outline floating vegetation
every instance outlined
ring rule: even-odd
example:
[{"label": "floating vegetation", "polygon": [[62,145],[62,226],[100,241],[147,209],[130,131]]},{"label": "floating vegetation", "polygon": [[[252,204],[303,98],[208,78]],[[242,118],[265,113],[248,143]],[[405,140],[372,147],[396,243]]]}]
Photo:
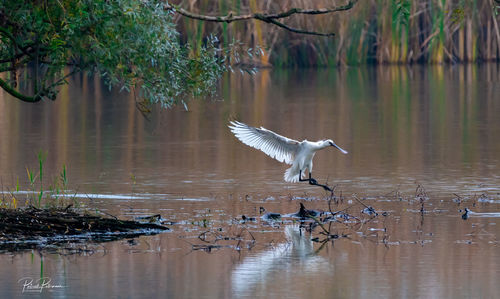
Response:
[{"label": "floating vegetation", "polygon": [[[195,243],[185,240],[190,244],[193,251],[202,250],[209,253],[221,249],[232,249],[238,251],[245,249],[252,250],[259,240],[253,234],[267,233],[263,228],[267,225],[278,229],[282,224],[286,228],[292,225],[297,226],[298,229],[308,233],[310,241],[320,243],[324,246],[326,242],[342,238],[350,238],[355,235],[360,238],[370,239],[382,232],[385,236],[388,231],[386,227],[376,228],[366,225],[378,217],[386,217],[387,213],[377,213],[373,207],[365,205],[361,200],[357,200],[354,204],[350,204],[346,207],[337,211],[332,210],[333,200],[331,195],[328,200],[329,210],[318,210],[308,209],[303,203],[299,203],[299,210],[293,213],[283,214],[272,212],[267,212],[259,218],[244,215],[239,219],[235,219],[230,223],[217,223],[203,216],[204,225],[194,220],[193,224],[203,229],[196,238],[203,243]],[[267,209],[260,207],[258,212],[262,213]],[[365,208],[361,212],[357,205],[361,205]],[[268,232],[279,232],[275,229]]]},{"label": "floating vegetation", "polygon": [[[257,248],[267,251],[282,246],[298,246],[288,234],[291,226],[296,234],[300,235],[301,242],[311,242],[311,254],[317,253],[328,246],[334,246],[334,242],[346,242],[356,244],[369,243],[386,247],[406,245],[414,245],[425,246],[436,241],[442,242],[439,232],[434,231],[436,221],[448,221],[449,217],[459,225],[469,228],[469,224],[463,222],[460,218],[463,212],[466,217],[489,218],[500,217],[500,212],[474,212],[467,209],[458,212],[450,207],[455,205],[458,194],[450,200],[437,199],[418,183],[413,193],[406,195],[397,190],[380,196],[372,196],[342,195],[342,201],[333,191],[324,198],[308,197],[299,198],[283,197],[277,199],[279,206],[258,200],[251,202],[241,199],[248,205],[257,204],[252,208],[255,214],[249,213],[234,217],[224,212],[197,215],[204,222],[194,221],[193,229],[185,229],[186,234],[179,236],[188,242],[192,250],[210,253],[221,250],[235,251],[239,253],[243,250],[253,250]],[[487,223],[474,221],[470,225],[473,236],[484,239],[484,244],[498,244],[496,237],[488,231],[495,223],[491,222]],[[290,213],[289,208],[282,209],[281,204],[289,202],[296,206],[298,210]],[[494,199],[494,195],[485,194],[471,197],[475,203],[480,198]],[[493,208],[489,201],[483,201],[482,208]],[[399,223],[404,223],[409,229],[400,230]],[[462,244],[460,237],[453,244]],[[462,195],[461,201],[470,202]],[[480,233],[476,232],[478,226],[481,230]],[[224,220],[224,216],[232,218]]]}]

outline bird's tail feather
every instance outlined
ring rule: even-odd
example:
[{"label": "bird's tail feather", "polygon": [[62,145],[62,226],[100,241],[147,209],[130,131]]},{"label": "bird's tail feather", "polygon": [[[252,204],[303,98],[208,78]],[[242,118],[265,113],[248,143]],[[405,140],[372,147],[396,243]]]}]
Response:
[{"label": "bird's tail feather", "polygon": [[292,166],[293,167],[288,168],[285,173],[284,176],[284,180],[287,182],[298,182],[299,180],[299,170]]}]

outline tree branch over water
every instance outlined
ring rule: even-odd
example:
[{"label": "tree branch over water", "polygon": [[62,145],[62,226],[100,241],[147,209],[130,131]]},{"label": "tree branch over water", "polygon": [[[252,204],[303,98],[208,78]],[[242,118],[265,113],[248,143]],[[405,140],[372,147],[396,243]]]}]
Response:
[{"label": "tree branch over water", "polygon": [[167,3],[166,5],[166,9],[171,10],[185,17],[204,21],[229,23],[233,22],[250,20],[253,19],[272,24],[292,32],[302,34],[322,36],[334,36],[336,33],[324,33],[294,28],[286,25],[278,20],[289,17],[296,14],[316,15],[329,14],[336,12],[349,10],[354,7],[358,0],[349,0],[347,4],[345,5],[328,8],[310,9],[292,8],[284,12],[276,13],[255,13],[240,15],[235,15],[231,12],[224,16],[213,16],[197,14],[186,10],[179,6]]},{"label": "tree branch over water", "polygon": [[0,2],[0,88],[19,100],[27,102],[38,102],[46,99],[55,100],[61,85],[67,84],[66,79],[74,74],[98,75],[108,86],[127,91],[136,91],[137,101],[169,107],[190,97],[215,93],[216,83],[225,70],[224,59],[226,51],[219,47],[215,38],[209,39],[194,52],[190,45],[179,43],[179,34],[172,19],[173,12],[165,10],[160,0],[118,0],[114,1],[100,0],[59,1],[55,0],[31,1],[4,0]]},{"label": "tree branch over water", "polygon": [[203,41],[203,45],[182,44],[173,17],[175,13],[187,18],[216,22],[233,22],[253,19],[272,24],[291,32],[320,36],[331,36],[335,33],[324,33],[296,28],[284,24],[282,20],[294,15],[322,15],[351,9],[358,0],[350,0],[344,5],[329,8],[311,9],[292,8],[283,12],[274,13],[262,12],[243,15],[209,16],[197,14],[161,0],[94,0],[64,1],[50,0],[39,2],[11,0],[0,1],[0,84],[0,88],[19,100],[27,102],[37,102],[45,99],[56,100],[60,85],[67,84],[66,78],[75,73],[98,74],[108,86],[127,91],[133,91],[137,101],[149,105],[157,103],[167,108],[188,98],[203,95],[214,95],[218,79],[229,68],[231,57],[238,57],[233,52],[251,53],[232,45],[221,47],[217,37],[211,36]]}]

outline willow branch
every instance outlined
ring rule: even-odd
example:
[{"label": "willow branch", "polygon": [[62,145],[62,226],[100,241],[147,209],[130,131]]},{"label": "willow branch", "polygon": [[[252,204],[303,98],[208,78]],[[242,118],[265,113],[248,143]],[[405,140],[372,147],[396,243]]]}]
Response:
[{"label": "willow branch", "polygon": [[166,9],[171,10],[183,16],[193,19],[212,22],[219,22],[230,23],[236,21],[240,21],[254,19],[258,20],[278,26],[292,32],[303,34],[326,36],[332,36],[336,34],[332,33],[323,33],[312,31],[308,31],[290,27],[276,20],[289,17],[295,14],[302,14],[313,15],[328,14],[340,11],[346,11],[351,9],[356,4],[358,0],[350,0],[346,5],[333,7],[329,8],[311,9],[292,8],[287,11],[279,13],[256,13],[241,15],[233,15],[232,12],[224,16],[212,16],[197,14],[186,10],[178,6],[167,3],[165,6]]},{"label": "willow branch", "polygon": [[81,71],[82,70],[78,68],[74,68],[73,70],[69,72],[65,75],[60,78],[47,87],[44,87],[43,89],[43,93],[42,95],[44,96],[49,93],[52,89],[60,85],[67,83],[66,80],[69,77]]},{"label": "willow branch", "polygon": [[7,93],[11,94],[14,97],[22,101],[31,103],[40,101],[43,98],[39,95],[33,96],[27,96],[19,92],[15,89],[9,84],[7,82],[0,78],[0,87],[4,89]]},{"label": "willow branch", "polygon": [[[60,85],[65,83],[65,81],[67,78],[80,71],[81,69],[75,68],[48,86],[42,88],[39,92],[32,96],[28,96],[18,91],[8,83],[1,78],[0,79],[0,87],[8,93],[14,97],[22,101],[32,103],[41,101],[45,97],[50,97],[51,94],[57,94],[57,91],[55,91],[55,88]],[[50,99],[56,99],[55,98]]]}]

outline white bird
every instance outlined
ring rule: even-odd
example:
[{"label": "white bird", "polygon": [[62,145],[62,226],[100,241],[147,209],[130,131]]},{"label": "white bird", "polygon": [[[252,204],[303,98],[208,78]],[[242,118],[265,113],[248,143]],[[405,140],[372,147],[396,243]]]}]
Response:
[{"label": "white bird", "polygon": [[[259,128],[253,127],[237,121],[230,121],[229,127],[236,137],[245,144],[260,150],[278,161],[293,165],[284,173],[284,180],[288,182],[309,181],[310,184],[324,186],[319,184],[311,177],[313,164],[312,161],[316,151],[332,146],[336,148],[345,154],[349,153],[337,145],[331,139],[314,142],[304,140],[300,142],[280,135],[263,127]],[[306,168],[309,172],[309,179],[302,179],[305,175]]]}]

